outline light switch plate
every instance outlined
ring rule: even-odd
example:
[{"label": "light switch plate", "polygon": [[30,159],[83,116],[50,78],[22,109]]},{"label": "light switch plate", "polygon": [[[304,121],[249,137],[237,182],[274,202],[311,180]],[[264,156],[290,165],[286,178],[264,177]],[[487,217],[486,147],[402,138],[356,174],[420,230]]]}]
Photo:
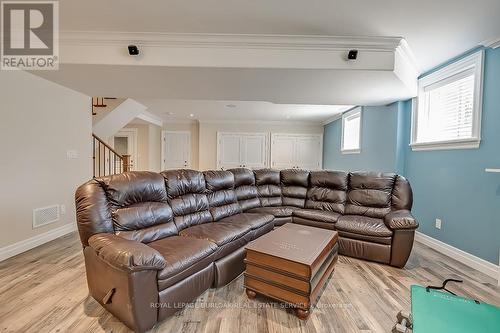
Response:
[{"label": "light switch plate", "polygon": [[77,150],[67,150],[67,158],[70,159],[78,159],[79,155]]},{"label": "light switch plate", "polygon": [[442,220],[440,219],[436,219],[435,222],[435,226],[437,229],[441,229],[442,225]]}]

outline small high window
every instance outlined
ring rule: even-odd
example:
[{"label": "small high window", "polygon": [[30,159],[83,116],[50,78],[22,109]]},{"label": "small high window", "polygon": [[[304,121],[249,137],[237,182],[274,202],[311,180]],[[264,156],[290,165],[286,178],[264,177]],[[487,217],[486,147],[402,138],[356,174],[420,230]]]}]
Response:
[{"label": "small high window", "polygon": [[480,143],[480,131],[482,98],[483,50],[445,67],[420,79],[418,97],[413,102],[412,129],[412,140],[411,145],[413,150],[454,149],[477,148]]},{"label": "small high window", "polygon": [[342,137],[341,152],[345,154],[354,153],[360,153],[361,143],[361,118],[362,114],[361,107],[356,108],[343,114],[342,117]]}]

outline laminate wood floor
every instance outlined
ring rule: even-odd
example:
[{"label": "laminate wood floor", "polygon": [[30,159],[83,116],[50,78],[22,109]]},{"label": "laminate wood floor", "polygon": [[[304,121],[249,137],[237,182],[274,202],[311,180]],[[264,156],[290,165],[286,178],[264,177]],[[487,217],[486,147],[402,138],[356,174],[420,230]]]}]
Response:
[{"label": "laminate wood floor", "polygon": [[[451,258],[442,255],[423,245],[416,243],[408,264],[402,269],[341,256],[332,277],[307,322],[299,321],[290,309],[284,309],[277,303],[270,303],[267,299],[258,297],[254,300],[248,300],[245,294],[242,275],[224,288],[209,290],[199,297],[193,305],[155,327],[151,332],[225,332],[229,333],[274,332],[389,332],[395,321],[395,315],[401,309],[409,309],[409,287],[413,284],[427,285],[440,283],[446,278],[461,278],[465,280],[464,285],[454,285],[451,289],[461,295],[477,299],[500,306],[500,289],[494,280],[470,268]],[[88,295],[82,251],[77,233],[73,233],[0,263],[0,331],[6,332],[129,332],[129,330]]]}]

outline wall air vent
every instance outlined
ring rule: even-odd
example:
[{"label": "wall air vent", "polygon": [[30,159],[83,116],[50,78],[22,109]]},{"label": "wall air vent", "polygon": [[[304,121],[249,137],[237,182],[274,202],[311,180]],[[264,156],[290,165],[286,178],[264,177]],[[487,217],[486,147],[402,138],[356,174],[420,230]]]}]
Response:
[{"label": "wall air vent", "polygon": [[41,208],[33,209],[33,228],[37,228],[45,225],[59,221],[60,215],[59,205],[52,205],[54,206],[49,206]]}]

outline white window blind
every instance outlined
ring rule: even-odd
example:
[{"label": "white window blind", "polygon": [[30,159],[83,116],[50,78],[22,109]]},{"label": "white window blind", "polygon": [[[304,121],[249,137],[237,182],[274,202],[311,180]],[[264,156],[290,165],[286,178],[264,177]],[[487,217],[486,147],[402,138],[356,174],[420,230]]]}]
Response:
[{"label": "white window blind", "polygon": [[361,111],[359,108],[354,110],[343,115],[342,120],[342,124],[343,128],[342,133],[342,152],[359,152],[360,148],[361,122]]},{"label": "white window blind", "polygon": [[422,112],[420,112],[418,122],[418,133],[417,138],[418,142],[429,142],[444,141],[460,139],[467,139],[472,137],[473,117],[474,87],[475,78],[472,69],[466,72],[458,74],[452,81],[444,84],[428,86],[424,90],[424,103]]},{"label": "white window blind", "polygon": [[482,70],[483,52],[478,52],[431,74],[419,80],[419,93],[414,111],[412,123],[412,147],[417,150],[426,149],[475,148],[479,147],[482,94]]}]

